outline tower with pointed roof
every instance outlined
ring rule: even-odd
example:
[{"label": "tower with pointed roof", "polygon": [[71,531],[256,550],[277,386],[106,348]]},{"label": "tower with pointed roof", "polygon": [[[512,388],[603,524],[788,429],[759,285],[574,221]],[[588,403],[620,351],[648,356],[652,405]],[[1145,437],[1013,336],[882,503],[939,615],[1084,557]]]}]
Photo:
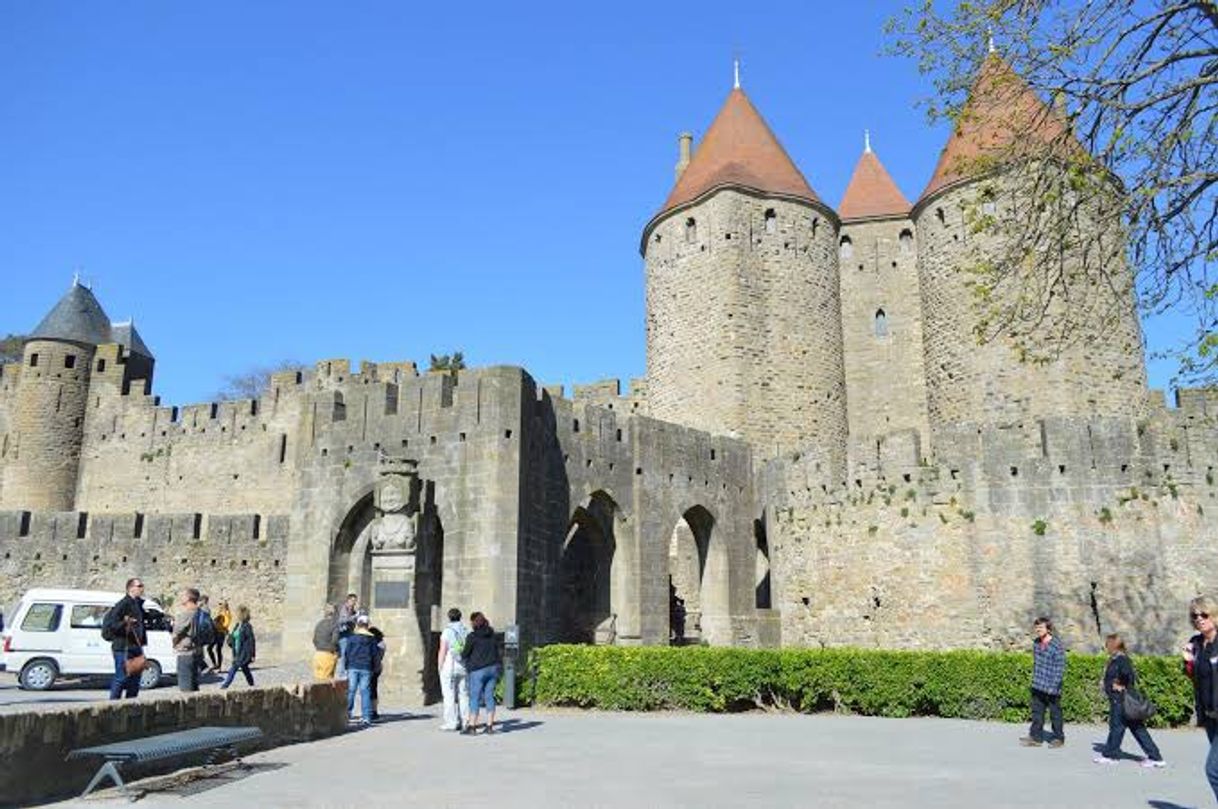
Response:
[{"label": "tower with pointed roof", "polygon": [[[923,308],[924,351],[930,436],[939,457],[975,452],[976,435],[982,425],[1030,426],[1039,418],[1058,416],[1127,418],[1142,414],[1148,399],[1141,333],[1130,281],[1127,302],[1102,315],[1093,308],[1098,297],[1080,277],[1077,284],[1066,284],[1043,305],[1042,333],[1052,333],[1054,318],[1081,315],[1081,332],[1048,361],[1022,361],[1011,343],[1003,337],[978,345],[977,334],[984,326],[972,267],[991,262],[1002,255],[1001,235],[979,226],[979,217],[1010,218],[1025,215],[1020,181],[1009,157],[1016,154],[1031,160],[1058,159],[1064,149],[1074,154],[1083,149],[1070,132],[1069,123],[1039,97],[999,54],[992,52],[985,59],[964,108],[923,193],[911,212],[918,246],[918,272]],[[1016,272],[990,295],[1019,295],[1025,282]],[[1063,279],[1071,276],[1069,253],[1063,257]],[[1118,250],[1113,260],[1124,261]]]},{"label": "tower with pointed roof", "polygon": [[4,368],[6,377],[13,373],[8,411],[10,447],[6,447],[0,490],[0,503],[9,508],[69,511],[75,506],[83,438],[91,415],[90,394],[94,386],[113,385],[127,391],[137,378],[150,386],[154,360],[132,322],[113,324],[90,289],[74,280],[72,286],[25,339],[21,366]]},{"label": "tower with pointed roof", "polygon": [[922,305],[917,275],[916,246],[910,212],[912,207],[872,149],[869,134],[838,209],[843,223],[839,243],[843,334],[849,423],[852,444],[861,446],[851,457],[866,458],[870,455],[862,447],[874,447],[876,437],[901,430],[918,430],[923,456],[929,453],[925,377],[922,353]]},{"label": "tower with pointed roof", "polygon": [[718,433],[745,436],[767,457],[784,450],[803,450],[823,457],[826,473],[839,480],[845,463],[846,405],[838,295],[837,216],[814,192],[742,89],[736,86],[689,159],[678,164],[679,176],[663,206],[645,227],[641,246],[646,276],[647,385],[651,416]]}]

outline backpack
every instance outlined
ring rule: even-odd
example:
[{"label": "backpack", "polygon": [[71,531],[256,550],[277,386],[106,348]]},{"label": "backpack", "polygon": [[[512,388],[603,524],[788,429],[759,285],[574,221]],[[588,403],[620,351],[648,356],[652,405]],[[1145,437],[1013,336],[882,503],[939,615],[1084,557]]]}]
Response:
[{"label": "backpack", "polygon": [[117,604],[107,610],[102,622],[101,631],[101,636],[104,641],[111,642],[115,641],[117,637],[114,630],[114,615]]},{"label": "backpack", "polygon": [[197,610],[194,629],[194,638],[196,646],[208,646],[216,643],[216,630],[214,622],[210,614],[202,610]]}]

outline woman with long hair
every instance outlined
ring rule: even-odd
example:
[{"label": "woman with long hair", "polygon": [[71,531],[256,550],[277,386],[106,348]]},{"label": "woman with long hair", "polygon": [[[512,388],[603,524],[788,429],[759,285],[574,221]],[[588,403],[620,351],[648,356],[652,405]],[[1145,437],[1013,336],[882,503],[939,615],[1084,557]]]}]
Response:
[{"label": "woman with long hair", "polygon": [[254,681],[250,667],[256,656],[256,644],[254,632],[250,620],[250,612],[247,606],[241,605],[237,607],[236,618],[236,623],[229,632],[227,644],[233,649],[233,661],[221,688],[226,689],[230,686],[238,670],[242,672],[248,685],[253,687]]},{"label": "woman with long hair", "polygon": [[1135,669],[1127,653],[1125,642],[1119,634],[1113,633],[1106,636],[1105,648],[1109,656],[1103,679],[1103,689],[1109,701],[1109,735],[1102,751],[1092,760],[1100,764],[1116,764],[1122,756],[1121,744],[1127,728],[1147,755],[1141,763],[1143,767],[1153,768],[1165,766],[1161,753],[1147,730],[1144,721],[1132,719],[1125,714],[1124,699],[1126,691],[1134,687],[1137,679]]}]

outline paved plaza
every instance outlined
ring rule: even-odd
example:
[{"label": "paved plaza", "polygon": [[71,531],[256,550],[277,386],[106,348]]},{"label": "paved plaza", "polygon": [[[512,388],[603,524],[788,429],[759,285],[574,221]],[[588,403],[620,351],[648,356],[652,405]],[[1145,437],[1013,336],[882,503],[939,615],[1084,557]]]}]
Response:
[{"label": "paved plaza", "polygon": [[[1201,770],[1206,748],[1204,733],[1193,730],[1160,731],[1155,734],[1170,767],[1145,771],[1133,758],[1110,768],[1092,764],[1092,743],[1104,734],[1099,726],[1067,726],[1068,744],[1060,750],[1022,748],[1016,743],[1023,726],[935,719],[883,719],[826,715],[750,714],[734,715],[642,714],[524,710],[503,713],[503,732],[493,737],[464,737],[438,731],[436,715],[396,714],[385,724],[327,740],[281,748],[248,757],[252,770],[192,782],[169,790],[151,792],[136,804],[143,809],[186,809],[190,807],[371,807],[394,806],[457,807],[812,807],[937,808],[1040,806],[1175,809],[1215,805]],[[113,797],[61,803],[56,806],[116,807],[128,805]]]}]

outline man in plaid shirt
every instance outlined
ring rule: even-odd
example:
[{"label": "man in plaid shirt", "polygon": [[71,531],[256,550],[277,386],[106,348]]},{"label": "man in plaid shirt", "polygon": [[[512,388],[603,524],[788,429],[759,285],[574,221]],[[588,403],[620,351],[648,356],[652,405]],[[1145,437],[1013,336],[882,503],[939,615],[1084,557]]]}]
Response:
[{"label": "man in plaid shirt", "polygon": [[[1057,748],[1064,745],[1064,736],[1060,697],[1066,664],[1065,651],[1060,641],[1054,636],[1052,622],[1046,617],[1039,617],[1034,621],[1033,668],[1031,691],[1031,702],[1032,718],[1029,735],[1021,738],[1020,742],[1025,746],[1039,746],[1047,740],[1050,747]],[[1044,715],[1046,706],[1049,710],[1052,731],[1047,737],[1044,731]]]}]

